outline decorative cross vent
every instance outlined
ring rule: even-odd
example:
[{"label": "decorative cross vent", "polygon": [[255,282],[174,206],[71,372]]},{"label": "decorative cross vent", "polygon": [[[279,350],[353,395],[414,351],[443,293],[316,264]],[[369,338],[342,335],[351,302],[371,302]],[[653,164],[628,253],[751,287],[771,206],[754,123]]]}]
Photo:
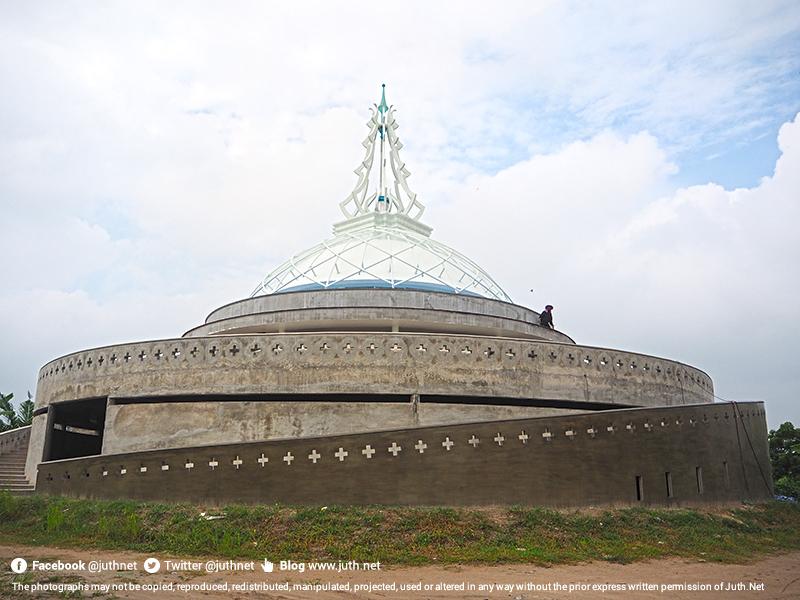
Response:
[{"label": "decorative cross vent", "polygon": [[212,457],[212,459],[208,462],[208,466],[210,467],[212,471],[219,465],[218,461],[216,461],[216,459]]},{"label": "decorative cross vent", "polygon": [[187,460],[184,466],[184,468],[188,471],[190,471],[195,466],[194,463],[189,460]]},{"label": "decorative cross vent", "polygon": [[480,438],[479,440],[474,434],[468,442],[469,444],[473,445],[473,448],[477,448],[477,446],[480,442]]},{"label": "decorative cross vent", "polygon": [[553,436],[553,434],[548,430],[550,429],[545,429],[543,433],[542,432],[542,436],[546,441],[550,442]]},{"label": "decorative cross vent", "polygon": [[268,457],[265,456],[263,452],[257,460],[261,467],[263,468],[269,461]]},{"label": "decorative cross vent", "polygon": [[398,453],[403,449],[399,446],[398,446],[396,442],[394,442],[391,444],[393,445],[388,448],[388,452],[392,453],[394,457],[397,457]]},{"label": "decorative cross vent", "polygon": [[447,451],[450,451],[454,443],[448,436],[442,443],[442,446],[445,447]]},{"label": "decorative cross vent", "polygon": [[243,462],[237,454],[235,458],[232,462],[232,465],[238,470],[243,463]]},{"label": "decorative cross vent", "polygon": [[427,444],[423,443],[423,441],[419,440],[417,444],[413,447],[421,454],[424,453],[425,449],[427,449]]},{"label": "decorative cross vent", "polygon": [[529,437],[527,433],[523,430],[519,436],[518,437],[522,442],[523,444],[527,444]]},{"label": "decorative cross vent", "polygon": [[595,437],[597,432],[594,428],[595,427],[591,427],[587,429],[587,434],[591,436],[593,438]]},{"label": "decorative cross vent", "polygon": [[313,449],[311,454],[308,455],[308,459],[312,461],[314,465],[315,464],[316,464],[319,459],[321,458],[321,454],[320,454],[315,450],[317,449]]},{"label": "decorative cross vent", "polygon": [[375,449],[370,446],[372,445],[367,444],[365,448],[361,451],[362,454],[366,456],[366,458],[371,459],[373,455],[374,455],[376,451]]},{"label": "decorative cross vent", "polygon": [[505,440],[505,439],[501,434],[499,431],[498,434],[493,438],[496,443],[500,446],[502,446]]},{"label": "decorative cross vent", "polygon": [[288,466],[290,466],[295,457],[290,453],[292,452],[286,452],[288,453],[284,456],[282,460],[287,463]]},{"label": "decorative cross vent", "polygon": [[349,454],[348,452],[343,449],[343,447],[340,447],[338,451],[333,455],[338,458],[340,462],[343,462],[345,459]]}]

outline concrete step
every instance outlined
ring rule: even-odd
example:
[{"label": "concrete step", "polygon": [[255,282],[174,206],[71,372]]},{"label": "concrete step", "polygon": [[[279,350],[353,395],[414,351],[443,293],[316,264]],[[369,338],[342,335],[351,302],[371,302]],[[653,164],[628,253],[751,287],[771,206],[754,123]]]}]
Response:
[{"label": "concrete step", "polygon": [[13,493],[19,491],[27,491],[35,489],[27,480],[20,482],[8,482],[0,483],[0,491],[7,490]]}]

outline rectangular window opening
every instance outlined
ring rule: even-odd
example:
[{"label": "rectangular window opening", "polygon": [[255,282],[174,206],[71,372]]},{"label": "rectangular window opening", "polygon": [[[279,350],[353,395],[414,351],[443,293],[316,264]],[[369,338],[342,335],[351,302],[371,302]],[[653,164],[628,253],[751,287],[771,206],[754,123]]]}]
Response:
[{"label": "rectangular window opening", "polygon": [[639,502],[643,500],[643,480],[642,476],[635,476],[636,488],[636,498]]},{"label": "rectangular window opening", "polygon": [[696,467],[696,476],[697,490],[698,494],[703,494],[703,489],[702,470],[700,466]]},{"label": "rectangular window opening", "polygon": [[671,472],[665,472],[666,494],[668,498],[673,498],[673,490],[672,477]]}]

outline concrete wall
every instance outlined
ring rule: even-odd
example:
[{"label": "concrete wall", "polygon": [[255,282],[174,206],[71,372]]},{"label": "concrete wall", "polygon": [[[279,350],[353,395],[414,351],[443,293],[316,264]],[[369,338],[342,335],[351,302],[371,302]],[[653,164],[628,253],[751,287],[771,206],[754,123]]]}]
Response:
[{"label": "concrete wall", "polygon": [[35,406],[37,412],[51,403],[94,397],[167,396],[177,394],[315,394],[330,393],[465,396],[490,396],[500,398],[541,398],[625,405],[665,405],[713,401],[713,384],[707,374],[693,367],[657,357],[605,349],[555,343],[462,336],[410,334],[399,335],[370,333],[364,334],[253,335],[164,340],[106,347],[71,354],[44,365],[39,374]]},{"label": "concrete wall", "polygon": [[6,453],[11,452],[20,448],[28,446],[31,429],[31,425],[2,432],[0,432],[0,456]]},{"label": "concrete wall", "polygon": [[538,325],[538,313],[524,307],[496,300],[469,295],[402,289],[344,289],[278,293],[243,300],[221,307],[210,314],[205,324],[186,333],[185,337],[198,337],[220,334],[332,331],[423,332],[446,333],[546,340],[567,343],[575,343],[568,335]]},{"label": "concrete wall", "polygon": [[[616,410],[555,417],[476,423],[358,434],[164,450],[56,461],[39,465],[37,492],[89,498],[130,498],[152,501],[228,504],[239,503],[266,504],[476,506],[521,504],[565,508],[596,506],[681,506],[766,501],[772,497],[765,414],[762,402]],[[671,481],[672,497],[667,494],[667,472]]]},{"label": "concrete wall", "polygon": [[[54,360],[41,369],[37,388],[34,419],[26,475],[34,478],[36,464],[43,458],[47,429],[47,410],[50,404],[92,398],[166,398],[176,395],[362,394],[410,396],[477,397],[561,401],[565,409],[573,401],[579,409],[589,402],[601,407],[672,405],[713,401],[713,383],[705,373],[687,365],[650,356],[567,344],[469,336],[367,333],[363,334],[284,334],[172,339],[114,346],[83,351]],[[116,430],[115,415],[107,416],[105,427],[112,434],[109,449],[140,448],[142,437],[135,436],[128,441]],[[148,419],[163,419],[175,438],[190,412],[153,414],[149,408]],[[395,413],[383,415],[366,406],[360,408],[375,416],[371,429],[386,429],[397,425]],[[250,440],[232,428],[224,433],[228,442]],[[523,415],[485,413],[486,418]],[[454,411],[452,422],[463,421]]]},{"label": "concrete wall", "polygon": [[402,402],[359,401],[339,402],[308,402],[252,401],[178,402],[116,405],[112,403],[108,406],[102,453],[106,454],[198,445],[256,441],[273,439],[348,434],[380,429],[410,428],[468,422],[554,415],[577,412],[563,409],[520,406],[499,406]]}]

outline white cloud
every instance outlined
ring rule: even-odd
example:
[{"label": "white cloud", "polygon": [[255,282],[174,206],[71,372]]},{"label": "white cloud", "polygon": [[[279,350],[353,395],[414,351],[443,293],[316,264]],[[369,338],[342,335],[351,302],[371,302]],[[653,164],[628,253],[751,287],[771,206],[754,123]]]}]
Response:
[{"label": "white cloud", "polygon": [[[773,176],[748,189],[726,191],[725,182],[676,190],[671,182],[686,148],[704,155],[758,136],[773,136],[779,125],[797,112],[800,5],[790,0],[694,2],[569,3],[558,1],[428,3],[414,0],[401,7],[371,2],[237,3],[233,8],[205,2],[88,3],[5,3],[0,10],[0,78],[4,86],[0,133],[0,211],[7,250],[0,259],[5,288],[0,294],[0,384],[23,398],[41,364],[57,354],[100,343],[181,334],[217,306],[248,294],[265,273],[295,252],[326,237],[355,181],[369,104],[378,100],[382,82],[396,107],[412,188],[426,205],[434,236],[480,262],[522,304],[556,303],[557,323],[579,340],[665,354],[697,363],[716,379],[785,399],[797,396],[797,381],[783,367],[779,378],[754,377],[752,385],[715,367],[717,362],[734,365],[738,338],[760,341],[741,353],[774,356],[770,338],[786,357],[798,325],[791,298],[797,297],[797,122],[781,129],[782,157]],[[756,330],[743,327],[754,304],[765,312]]]},{"label": "white cloud", "polygon": [[556,324],[580,343],[623,348],[685,361],[705,370],[717,381],[717,392],[732,399],[762,398],[785,420],[795,411],[794,402],[799,378],[790,350],[800,332],[797,304],[800,288],[800,115],[780,129],[779,144],[783,153],[772,177],[765,177],[757,187],[729,191],[714,184],[681,189],[659,198],[666,177],[674,168],[654,137],[644,133],[625,139],[608,131],[586,142],[576,142],[549,156],[536,156],[495,175],[474,177],[454,192],[451,204],[433,209],[440,236],[488,269],[517,302],[539,309],[547,302],[555,305]]}]

